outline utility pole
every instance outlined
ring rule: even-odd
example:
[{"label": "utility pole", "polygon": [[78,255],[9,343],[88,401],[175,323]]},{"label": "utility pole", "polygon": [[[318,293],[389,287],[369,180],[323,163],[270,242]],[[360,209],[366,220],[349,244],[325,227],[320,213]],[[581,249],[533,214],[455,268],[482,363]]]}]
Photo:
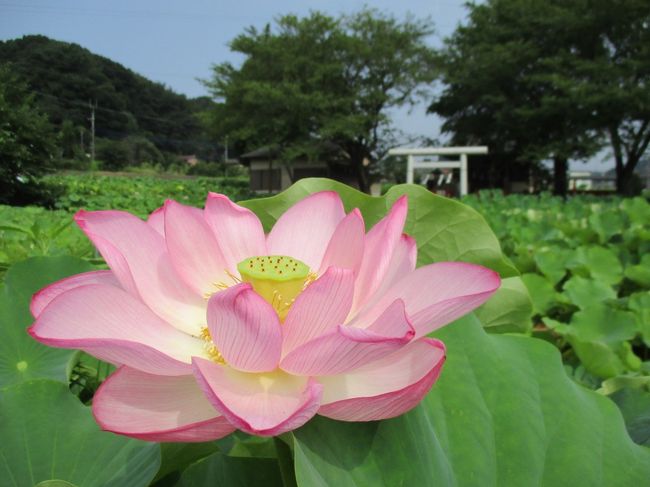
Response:
[{"label": "utility pole", "polygon": [[94,104],[89,101],[89,107],[91,110],[90,123],[91,121],[91,139],[90,143],[91,159],[91,165],[95,159],[95,110],[97,106],[96,100]]},{"label": "utility pole", "polygon": [[226,136],[225,139],[225,150],[224,163],[228,163],[229,156],[228,153],[228,136]]}]

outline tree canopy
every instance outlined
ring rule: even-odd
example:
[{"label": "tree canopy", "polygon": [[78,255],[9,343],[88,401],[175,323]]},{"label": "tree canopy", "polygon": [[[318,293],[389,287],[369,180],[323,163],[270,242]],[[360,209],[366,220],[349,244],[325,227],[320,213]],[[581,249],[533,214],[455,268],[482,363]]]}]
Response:
[{"label": "tree canopy", "polygon": [[224,63],[214,66],[213,78],[205,83],[219,103],[213,113],[214,132],[233,140],[241,151],[255,149],[262,145],[272,144],[278,147],[282,159],[288,164],[298,156],[318,157],[322,155],[321,149],[335,144],[341,148],[341,154],[354,169],[361,190],[369,190],[369,166],[380,158],[397,133],[388,112],[395,107],[411,104],[424,95],[423,89],[434,79],[433,64],[434,51],[427,45],[427,37],[432,33],[428,19],[417,21],[411,18],[401,21],[373,10],[365,9],[357,13],[334,18],[315,11],[303,19],[293,15],[283,16],[261,30],[251,27],[231,42],[231,50],[242,54],[245,58],[239,67]]},{"label": "tree canopy", "polygon": [[[590,157],[610,138],[617,165],[617,186],[620,192],[628,192],[633,170],[646,148],[650,137],[650,88],[647,83],[650,72],[649,39],[650,3],[640,0],[489,0],[482,4],[469,4],[468,23],[455,31],[440,54],[444,91],[432,104],[429,110],[446,118],[443,129],[453,134],[454,143],[486,143],[490,148],[492,161],[506,171],[515,164],[527,164],[550,158],[556,161],[556,177],[566,170],[566,160]],[[566,178],[556,186],[566,186]]]}]

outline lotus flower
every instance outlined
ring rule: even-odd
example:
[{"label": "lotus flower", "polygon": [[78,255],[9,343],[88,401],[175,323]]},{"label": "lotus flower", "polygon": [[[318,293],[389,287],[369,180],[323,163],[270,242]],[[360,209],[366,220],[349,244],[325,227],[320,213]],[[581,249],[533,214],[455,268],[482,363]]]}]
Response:
[{"label": "lotus flower", "polygon": [[319,192],[302,200],[283,213],[267,236],[256,215],[219,194],[209,194],[204,210],[169,201],[145,221],[122,211],[78,212],[74,219],[98,249],[111,270],[83,273],[54,283],[34,295],[30,308],[37,321],[28,329],[35,339],[50,346],[79,349],[120,366],[98,389],[93,402],[93,415],[104,430],[151,441],[205,441],[220,438],[237,428],[253,435],[272,436],[297,428],[317,414],[344,421],[364,421],[395,417],[415,407],[438,378],[446,355],[443,343],[426,335],[482,304],[501,283],[495,271],[467,263],[439,262],[416,269],[416,242],[402,232],[407,213],[407,198],[398,199],[388,214],[367,233],[361,213],[356,209],[346,215],[340,197],[334,192]]}]

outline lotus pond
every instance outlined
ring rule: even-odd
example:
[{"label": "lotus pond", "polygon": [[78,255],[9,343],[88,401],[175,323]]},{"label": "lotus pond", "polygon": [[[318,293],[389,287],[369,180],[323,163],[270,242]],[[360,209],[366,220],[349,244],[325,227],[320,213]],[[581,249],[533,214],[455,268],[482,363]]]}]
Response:
[{"label": "lotus pond", "polygon": [[497,192],[472,195],[459,202],[435,196],[420,187],[397,185],[381,198],[373,198],[329,180],[303,180],[280,195],[246,201],[242,204],[257,214],[267,232],[282,213],[310,193],[332,189],[340,194],[347,212],[359,207],[368,228],[375,224],[401,195],[408,194],[409,208],[405,231],[418,242],[418,266],[440,261],[464,261],[488,267],[501,275],[502,287],[482,307],[432,334],[447,346],[447,360],[438,381],[418,406],[397,418],[371,422],[343,422],[317,416],[298,429],[274,438],[262,438],[238,432],[216,441],[201,443],[151,443],[100,431],[90,410],[94,393],[115,367],[82,352],[49,348],[34,341],[24,330],[34,321],[28,306],[33,293],[51,282],[84,271],[107,267],[71,219],[78,205],[88,209],[119,208],[144,216],[170,197],[201,207],[207,190],[220,191],[240,200],[243,189],[230,187],[153,190],[143,181],[140,191],[91,181],[80,182],[72,198],[70,191],[58,210],[0,207],[0,261],[3,278],[0,299],[0,485],[85,486],[319,485],[590,486],[646,485],[650,475],[650,204],[644,199],[573,197],[565,201],[549,196],[504,196]]}]

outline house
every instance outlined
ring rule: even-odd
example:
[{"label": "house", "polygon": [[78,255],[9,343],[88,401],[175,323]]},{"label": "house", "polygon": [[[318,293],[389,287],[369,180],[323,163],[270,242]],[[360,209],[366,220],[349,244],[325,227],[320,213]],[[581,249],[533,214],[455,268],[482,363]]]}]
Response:
[{"label": "house", "polygon": [[280,151],[279,147],[271,145],[262,147],[239,156],[239,160],[242,165],[249,167],[250,173],[250,189],[255,192],[266,193],[273,193],[281,191],[287,188],[297,180],[310,177],[327,177],[352,186],[357,186],[356,178],[351,167],[347,162],[343,150],[337,145],[330,143],[325,143],[319,159],[314,160],[306,156],[297,157],[289,163],[284,162],[279,159]]}]

